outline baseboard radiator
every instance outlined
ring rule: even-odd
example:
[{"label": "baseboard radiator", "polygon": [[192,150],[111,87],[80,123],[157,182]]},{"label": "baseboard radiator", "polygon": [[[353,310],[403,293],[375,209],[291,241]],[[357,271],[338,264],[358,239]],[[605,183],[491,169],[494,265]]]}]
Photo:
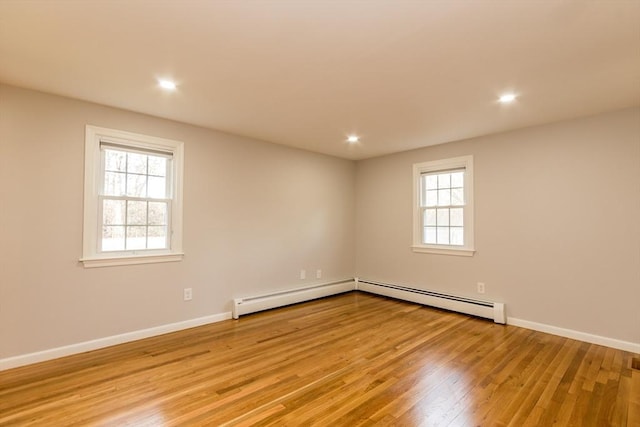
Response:
[{"label": "baseboard radiator", "polygon": [[294,289],[257,296],[242,298],[233,299],[232,318],[237,319],[242,315],[298,303],[328,296],[355,290],[355,282],[352,278],[347,280],[338,281],[316,285],[308,287]]},{"label": "baseboard radiator", "polygon": [[469,314],[493,320],[495,323],[506,324],[505,304],[501,303],[484,301],[412,288],[362,279],[356,279],[356,290],[385,296],[449,310],[462,313]]}]

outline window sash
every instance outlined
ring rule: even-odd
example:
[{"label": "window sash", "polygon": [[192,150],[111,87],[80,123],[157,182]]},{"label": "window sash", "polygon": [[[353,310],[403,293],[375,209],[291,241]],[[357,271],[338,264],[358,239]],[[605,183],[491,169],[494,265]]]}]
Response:
[{"label": "window sash", "polygon": [[[98,194],[104,197],[105,193],[104,187],[106,172],[106,150],[117,151],[125,153],[139,154],[143,155],[161,157],[166,158],[165,171],[164,180],[165,178],[165,194],[169,199],[173,199],[172,189],[173,191],[173,155],[156,154],[161,152],[156,150],[136,149],[129,149],[126,147],[116,149],[114,145],[105,145],[101,143],[100,148],[100,178],[98,184]],[[149,177],[163,177],[159,175],[149,174],[149,166],[147,165],[146,173],[133,173],[126,170],[123,172],[107,171],[111,173],[122,173],[125,177],[125,196],[127,192],[128,179],[126,179],[129,175],[136,176],[142,176],[146,177],[146,182],[147,194],[149,193],[148,189]]]},{"label": "window sash", "polygon": [[[465,245],[464,231],[465,229],[465,211],[464,206],[455,205],[453,206],[445,206],[421,207],[420,211],[421,217],[421,242],[425,245],[441,245],[446,246],[461,247]],[[462,225],[451,224],[451,209],[459,209],[463,211],[462,215],[463,217]],[[436,219],[436,224],[427,224],[424,219],[426,215],[427,210],[433,210],[437,212],[435,213]],[[446,209],[448,216],[448,220],[446,225],[439,223],[438,216],[438,211]],[[440,239],[438,232],[445,228],[447,229],[449,243],[443,243],[437,241]],[[428,229],[432,229],[436,231],[436,242],[428,242],[426,236]],[[455,239],[452,233],[456,230],[462,231],[462,239],[460,243],[451,243],[451,241]]]},{"label": "window sash", "polygon": [[[161,199],[120,196],[107,196],[99,195],[98,199],[97,248],[97,253],[115,253],[142,252],[165,251],[171,249],[172,223],[172,199]],[[125,209],[123,214],[124,222],[116,224],[104,224],[104,201],[109,200],[124,201]],[[103,231],[104,227],[124,227],[124,249],[104,249],[104,236]],[[143,224],[131,224],[128,220],[128,201],[147,202],[146,222]],[[126,232],[129,227],[145,227],[145,248],[127,249],[127,242],[128,238]],[[149,210],[148,203],[163,203],[166,207],[166,213],[165,224],[152,224],[149,220]],[[149,248],[149,227],[165,227],[166,233],[165,245],[162,247]]]},{"label": "window sash", "polygon": [[[420,181],[419,185],[420,193],[420,207],[448,207],[446,206],[456,207],[465,206],[467,203],[466,178],[466,168],[453,168],[451,169],[447,169],[424,172],[420,173]],[[461,205],[445,204],[427,205],[427,191],[448,190],[460,189],[463,189],[463,201]],[[437,187],[434,189],[427,189],[426,181],[426,177],[447,174],[460,173],[458,172],[463,172],[463,181],[462,186],[455,186],[451,185],[448,187]]]}]

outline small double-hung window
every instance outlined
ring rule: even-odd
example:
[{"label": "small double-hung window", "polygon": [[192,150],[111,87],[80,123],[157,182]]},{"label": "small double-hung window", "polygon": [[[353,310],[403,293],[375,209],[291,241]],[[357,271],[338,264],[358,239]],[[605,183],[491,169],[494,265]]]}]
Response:
[{"label": "small double-hung window", "polygon": [[101,211],[98,215],[100,235],[99,241],[100,251],[105,252],[162,249],[170,249],[170,225],[172,192],[171,185],[171,170],[172,154],[159,151],[136,149],[105,141],[100,143],[102,165],[104,170],[98,206]]},{"label": "small double-hung window", "polygon": [[468,256],[473,255],[474,250],[473,241],[473,161],[472,156],[454,158],[422,163],[414,165],[414,232],[413,247],[414,251]]},{"label": "small double-hung window", "polygon": [[83,261],[86,267],[171,261],[180,260],[182,256],[181,239],[182,198],[181,193],[183,144],[180,142],[115,130],[87,126],[85,169],[85,216]]}]

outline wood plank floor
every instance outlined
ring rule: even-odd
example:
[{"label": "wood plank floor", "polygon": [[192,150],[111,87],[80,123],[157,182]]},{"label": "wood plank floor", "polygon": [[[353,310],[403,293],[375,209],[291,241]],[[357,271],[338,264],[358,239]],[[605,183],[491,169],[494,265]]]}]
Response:
[{"label": "wood plank floor", "polygon": [[392,425],[401,426],[627,426],[638,425],[639,375],[632,369],[630,353],[439,310],[357,292],[347,294],[156,337],[0,373],[0,426],[229,426],[233,425],[324,426]]}]

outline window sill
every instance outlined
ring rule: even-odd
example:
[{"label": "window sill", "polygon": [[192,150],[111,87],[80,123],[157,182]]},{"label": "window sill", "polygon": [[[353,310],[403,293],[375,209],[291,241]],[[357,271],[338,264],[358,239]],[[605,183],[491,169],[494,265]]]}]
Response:
[{"label": "window sill", "polygon": [[444,255],[463,256],[470,257],[474,255],[475,251],[474,249],[463,248],[457,249],[452,248],[434,247],[427,246],[421,245],[415,245],[411,247],[413,252],[422,253],[427,253]]},{"label": "window sill", "polygon": [[184,258],[184,253],[170,253],[166,254],[142,255],[115,256],[89,257],[80,259],[85,268],[107,267],[114,266],[132,265],[143,264],[173,262],[180,261]]}]

